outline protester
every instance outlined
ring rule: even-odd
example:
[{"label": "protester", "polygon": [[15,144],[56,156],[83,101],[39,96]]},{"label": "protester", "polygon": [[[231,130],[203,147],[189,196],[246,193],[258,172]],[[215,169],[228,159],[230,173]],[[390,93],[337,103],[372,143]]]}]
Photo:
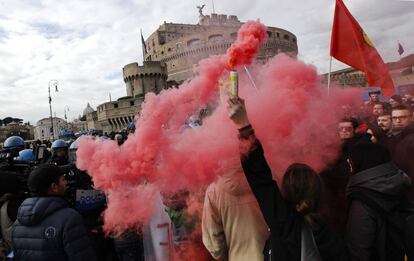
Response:
[{"label": "protester", "polygon": [[[113,244],[116,253],[118,257],[119,261],[139,261],[144,260],[144,248],[143,244],[142,233],[138,234],[138,233],[135,229],[131,229],[126,231],[122,234],[114,237],[113,240]],[[115,140],[120,147],[124,141],[122,134],[115,134]]]},{"label": "protester", "polygon": [[37,168],[31,172],[28,181],[28,187],[32,196],[24,201],[19,209],[12,233],[12,238],[14,249],[14,253],[16,260],[38,261],[55,260],[95,260],[95,255],[89,238],[81,216],[76,210],[66,207],[66,203],[62,197],[66,189],[66,182],[61,169],[57,166],[49,164],[45,164]]},{"label": "protester", "polygon": [[268,234],[268,229],[255,199],[247,182],[244,177],[240,162],[235,162],[232,166],[228,167],[225,174],[207,188],[204,204],[202,221],[203,241],[204,245],[215,259],[224,260],[251,261],[264,259],[263,251]]},{"label": "protester", "polygon": [[391,113],[387,111],[384,112],[377,117],[377,124],[375,125],[370,125],[370,129],[366,131],[372,136],[370,140],[374,143],[379,143],[387,147],[388,149],[390,146],[390,138],[392,134],[392,126]]},{"label": "protester", "polygon": [[380,102],[376,104],[373,107],[372,115],[373,115],[375,119],[375,121],[377,117],[383,113],[384,113],[385,109],[385,104]]},{"label": "protester", "polygon": [[313,169],[306,165],[297,163],[293,164],[286,170],[282,183],[282,195],[276,183],[272,178],[272,174],[264,156],[263,148],[256,138],[247,118],[244,101],[238,98],[232,98],[228,101],[229,107],[229,116],[239,129],[239,136],[242,143],[247,143],[248,149],[242,157],[242,164],[245,175],[258,202],[265,220],[270,229],[270,260],[348,260],[345,244],[315,213],[322,188],[322,183]]},{"label": "protester", "polygon": [[405,192],[409,189],[412,180],[403,172],[390,162],[390,156],[388,150],[380,145],[369,143],[361,143],[353,147],[350,156],[349,161],[352,173],[347,190],[347,195],[351,200],[349,211],[347,229],[347,242],[350,255],[352,260],[404,260],[404,255],[412,250],[404,249],[405,235],[405,218],[402,218],[400,223],[403,227],[402,231],[397,236],[399,240],[391,236],[391,230],[393,225],[390,220],[399,209],[398,208],[404,203],[405,212],[410,207],[414,218],[414,209],[404,196]]},{"label": "protester", "polygon": [[412,108],[413,108],[414,104],[414,102],[413,95],[409,93],[405,93],[403,97],[403,99],[402,97],[404,103]]},{"label": "protester", "polygon": [[335,161],[327,166],[325,170],[321,172],[321,177],[325,187],[321,200],[320,211],[327,223],[339,234],[343,236],[345,235],[346,228],[347,206],[348,204],[345,192],[350,173],[349,165],[348,165],[347,160],[352,147],[361,142],[365,142],[370,140],[370,136],[363,132],[361,133],[355,133],[360,123],[354,118],[343,118],[338,125],[338,136],[343,141],[340,153]]},{"label": "protester", "polygon": [[[414,124],[412,121],[412,110],[410,106],[404,105],[400,105],[393,108],[392,113],[392,124],[393,122],[391,144],[390,146],[392,159],[397,166],[405,172],[407,173],[410,178],[414,179],[414,162],[413,158],[414,152]],[[409,197],[412,201],[414,198],[414,188],[412,187],[409,193]]]},{"label": "protester", "polygon": [[378,90],[373,90],[368,92],[370,99],[370,100],[365,103],[367,105],[371,107],[372,107],[376,104],[380,102],[379,97],[379,95],[382,93]]},{"label": "protester", "polygon": [[380,114],[377,119],[377,124],[385,134],[386,135],[387,135],[391,134],[392,126],[392,122],[391,115],[389,112],[385,112],[381,114]]},{"label": "protester", "polygon": [[117,134],[114,136],[114,140],[116,141],[119,146],[120,146],[124,143],[124,139],[122,135],[121,134]]},{"label": "protester", "polygon": [[390,106],[393,108],[399,105],[403,104],[403,100],[401,96],[396,94],[390,97],[389,102]]}]

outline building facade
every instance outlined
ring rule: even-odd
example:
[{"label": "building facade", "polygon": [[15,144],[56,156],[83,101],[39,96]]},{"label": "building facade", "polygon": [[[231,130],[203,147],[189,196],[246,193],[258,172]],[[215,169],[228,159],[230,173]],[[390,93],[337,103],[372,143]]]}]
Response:
[{"label": "building facade", "polygon": [[[237,32],[242,24],[236,16],[219,15],[215,14],[205,15],[200,11],[199,24],[191,24],[164,23],[145,41],[146,47],[143,64],[133,63],[123,66],[123,76],[127,96],[120,98],[116,101],[110,101],[99,105],[95,111],[91,108],[84,112],[88,129],[100,129],[105,133],[116,132],[126,128],[134,119],[141,109],[141,105],[146,93],[151,92],[157,94],[168,87],[167,81],[179,84],[193,76],[193,69],[199,61],[213,55],[224,54],[237,37]],[[264,62],[281,52],[296,56],[298,52],[296,35],[283,29],[274,27],[267,27],[269,39],[261,48],[256,61]]]},{"label": "building facade", "polygon": [[0,126],[0,143],[3,143],[8,137],[13,136],[19,136],[23,138],[25,140],[33,140],[34,138],[34,126],[32,126],[28,124],[22,124],[15,122],[11,122],[13,123],[10,123],[5,126]]},{"label": "building facade", "polygon": [[69,123],[69,127],[73,130],[73,132],[77,133],[78,132],[87,132],[89,130],[88,127],[87,121],[82,121],[78,119],[75,119],[73,122]]},{"label": "building facade", "polygon": [[168,76],[165,62],[159,61],[144,61],[143,66],[136,63],[126,64],[123,69],[123,75],[127,96],[119,98],[115,101],[111,101],[98,105],[95,112],[89,105],[84,111],[88,130],[95,129],[101,130],[105,133],[116,132],[126,129],[129,123],[134,122],[135,117],[141,108],[141,105],[144,100],[145,94],[152,92],[157,94],[167,87],[166,81]]},{"label": "building facade", "polygon": [[[399,61],[386,63],[387,66],[395,87],[400,89],[401,88],[409,87],[414,89],[414,53],[400,59]],[[365,87],[369,87],[364,73],[353,68],[347,68],[345,69],[331,72],[331,82],[340,85],[344,86]],[[323,82],[327,83],[328,74],[323,74]],[[380,87],[378,86],[371,86],[374,87]]]},{"label": "building facade", "polygon": [[53,117],[53,138],[52,135],[52,126],[50,117],[47,117],[42,119],[38,121],[35,127],[34,135],[34,139],[45,140],[54,140],[58,139],[59,133],[60,130],[68,127],[68,123],[63,119],[58,117]]},{"label": "building facade", "polygon": [[166,88],[166,83],[168,75],[167,71],[167,67],[164,62],[144,61],[143,66],[139,66],[138,63],[132,63],[124,66],[123,71],[123,75],[124,81],[126,85],[127,97],[137,98],[144,97],[145,94],[149,92],[158,93],[162,90]]},{"label": "building facade", "polygon": [[[193,68],[201,60],[207,58],[212,55],[224,54],[231,45],[237,39],[237,32],[243,23],[235,15],[219,15],[214,13],[210,15],[200,15],[198,24],[192,24],[164,23],[153,33],[145,41],[146,45],[145,60],[165,62],[168,70],[168,81],[173,81],[181,83],[193,76]],[[257,60],[264,62],[279,53],[282,52],[294,55],[298,53],[297,39],[294,34],[286,30],[275,27],[267,27],[268,41],[261,47]]]}]

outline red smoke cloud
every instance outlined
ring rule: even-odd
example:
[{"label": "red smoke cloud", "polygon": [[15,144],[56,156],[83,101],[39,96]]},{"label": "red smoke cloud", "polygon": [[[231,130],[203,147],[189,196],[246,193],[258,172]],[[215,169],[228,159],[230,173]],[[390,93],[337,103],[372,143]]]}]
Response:
[{"label": "red smoke cloud", "polygon": [[256,22],[247,22],[242,26],[238,32],[238,36],[236,40],[228,50],[227,53],[228,64],[231,70],[232,70],[239,66],[244,65],[250,64],[253,58],[257,55],[258,51],[258,46],[267,40],[267,33],[266,28],[263,24]]},{"label": "red smoke cloud", "polygon": [[[155,190],[170,192],[184,189],[195,191],[205,187],[219,175],[223,162],[232,161],[239,156],[237,134],[237,130],[228,118],[225,104],[220,104],[218,82],[230,67],[238,67],[251,63],[260,46],[267,38],[266,28],[258,22],[247,22],[240,30],[237,41],[224,56],[217,56],[201,61],[195,78],[176,89],[163,90],[159,95],[147,94],[139,117],[136,122],[137,129],[120,148],[112,141],[96,141],[89,138],[81,139],[78,144],[77,165],[80,169],[87,170],[92,177],[96,186],[109,194],[109,204],[104,216],[106,231],[121,232],[132,226],[136,226],[151,215],[151,201]],[[276,178],[280,178],[287,165],[294,162],[305,162],[319,171],[337,156],[340,144],[337,135],[337,123],[344,113],[341,104],[353,104],[358,98],[354,90],[333,90],[329,98],[325,87],[320,82],[315,68],[283,55],[279,55],[263,66],[256,66],[254,75],[259,91],[254,90],[244,74],[240,72],[240,96],[245,99],[250,120],[259,138],[262,142]],[[211,116],[205,119],[201,127],[194,129],[183,129],[183,125],[188,117],[208,104],[215,104],[216,108]],[[190,206],[192,210],[198,207]]]}]

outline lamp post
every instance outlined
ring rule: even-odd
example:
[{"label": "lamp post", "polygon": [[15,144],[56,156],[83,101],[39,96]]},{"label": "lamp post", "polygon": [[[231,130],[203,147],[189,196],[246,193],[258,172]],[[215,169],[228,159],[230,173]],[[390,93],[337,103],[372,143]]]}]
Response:
[{"label": "lamp post", "polygon": [[64,116],[66,123],[66,128],[69,128],[69,126],[67,118],[67,112],[71,111],[70,110],[70,108],[67,104],[64,108]]},{"label": "lamp post", "polygon": [[49,103],[50,112],[51,128],[51,134],[52,142],[54,139],[54,131],[53,122],[52,107],[51,103],[52,101],[50,89],[51,85],[55,86],[55,92],[58,92],[58,84],[59,82],[57,80],[53,79],[54,80],[50,80],[48,85]]}]

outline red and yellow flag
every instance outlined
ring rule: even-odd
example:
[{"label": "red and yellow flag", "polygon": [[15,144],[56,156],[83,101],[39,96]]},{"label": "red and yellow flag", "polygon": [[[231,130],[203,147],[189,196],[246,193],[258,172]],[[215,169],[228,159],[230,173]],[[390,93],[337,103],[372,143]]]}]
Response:
[{"label": "red and yellow flag", "polygon": [[336,4],[331,38],[330,55],[340,61],[365,73],[369,86],[381,87],[384,96],[391,96],[394,91],[394,86],[387,67],[371,41],[341,0],[336,0]]}]

